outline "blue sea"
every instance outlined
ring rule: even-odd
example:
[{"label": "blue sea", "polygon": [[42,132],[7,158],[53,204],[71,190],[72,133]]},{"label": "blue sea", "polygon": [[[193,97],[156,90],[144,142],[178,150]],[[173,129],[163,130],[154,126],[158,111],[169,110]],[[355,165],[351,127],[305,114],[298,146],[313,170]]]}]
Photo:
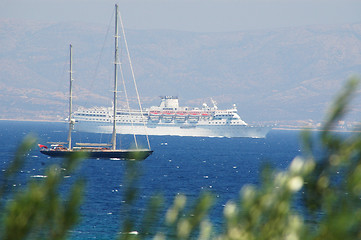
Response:
[{"label": "blue sea", "polygon": [[[283,170],[288,167],[293,158],[301,154],[300,131],[290,131],[272,130],[265,139],[235,138],[216,138],[161,136],[150,136],[150,142],[154,153],[144,161],[136,162],[136,166],[140,173],[137,185],[139,194],[134,211],[138,214],[142,214],[151,196],[157,193],[163,194],[165,209],[171,205],[174,198],[177,194],[183,194],[187,196],[187,205],[193,205],[199,194],[205,191],[211,192],[215,197],[216,201],[211,213],[211,221],[218,230],[222,225],[223,208],[227,201],[239,199],[239,194],[242,187],[248,184],[260,184],[260,174],[262,167],[267,163],[273,165],[276,169]],[[76,177],[83,177],[86,181],[84,202],[81,208],[81,222],[70,232],[70,239],[114,239],[119,233],[123,217],[122,210],[123,204],[124,177],[126,168],[126,161],[87,159],[81,163],[79,170],[70,177],[64,180],[64,190],[68,188]],[[0,121],[0,166],[3,170],[13,156],[17,146],[27,134],[34,133],[37,137],[39,143],[44,144],[50,141],[65,141],[67,136],[67,125],[62,123]],[[41,154],[38,148],[34,148],[28,155],[24,169],[19,173],[20,183],[13,188],[21,188],[28,179],[44,176],[44,169],[55,163],[61,164],[61,159],[53,159]],[[109,135],[101,134],[88,134],[74,132],[74,142],[106,142],[111,139]],[[125,147],[132,140],[133,136],[123,136],[118,139]],[[139,139],[140,144],[145,143],[144,139]]]}]

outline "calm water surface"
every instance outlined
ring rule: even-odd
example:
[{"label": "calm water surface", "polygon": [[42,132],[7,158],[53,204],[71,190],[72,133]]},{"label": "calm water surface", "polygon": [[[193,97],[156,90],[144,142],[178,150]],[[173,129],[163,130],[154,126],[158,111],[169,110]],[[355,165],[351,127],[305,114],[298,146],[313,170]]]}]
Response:
[{"label": "calm water surface", "polygon": [[[169,207],[175,195],[182,193],[186,195],[190,204],[194,202],[198,195],[203,191],[211,191],[216,197],[216,204],[213,208],[211,214],[212,223],[221,227],[222,212],[224,205],[229,199],[238,200],[240,189],[246,184],[259,184],[260,170],[265,162],[270,163],[278,169],[286,169],[294,157],[301,154],[299,136],[299,132],[293,131],[271,131],[265,139],[232,138],[172,137],[151,136],[150,140],[154,154],[144,161],[135,163],[141,174],[138,182],[139,192],[139,198],[136,204],[135,213],[142,213],[150,196],[156,193],[162,193],[165,199],[165,205]],[[126,161],[87,159],[73,176],[65,180],[64,187],[65,191],[78,176],[86,178],[85,200],[81,209],[82,221],[72,232],[71,239],[113,239],[119,231],[123,201],[122,197],[124,172],[126,165]],[[20,122],[0,121],[0,167],[4,170],[6,165],[11,159],[17,146],[28,133],[35,133],[40,143],[45,144],[49,141],[65,141],[67,136],[67,124],[61,123]],[[29,154],[26,165],[19,175],[19,184],[13,188],[21,188],[25,183],[27,179],[43,176],[45,168],[55,163],[61,163],[61,159],[52,159],[39,153],[39,149],[35,148]],[[108,142],[111,136],[103,134],[94,134],[74,133],[74,142]],[[132,136],[126,136],[119,139],[124,146],[132,140]],[[145,139],[140,139],[141,144]]]}]

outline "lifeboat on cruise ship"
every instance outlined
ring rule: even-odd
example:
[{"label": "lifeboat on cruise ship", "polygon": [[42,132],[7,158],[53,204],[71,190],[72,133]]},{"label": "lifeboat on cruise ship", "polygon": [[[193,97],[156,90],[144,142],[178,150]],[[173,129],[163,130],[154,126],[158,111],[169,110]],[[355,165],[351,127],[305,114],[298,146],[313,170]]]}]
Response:
[{"label": "lifeboat on cruise ship", "polygon": [[165,116],[171,116],[175,115],[175,112],[174,111],[166,110],[161,113]]},{"label": "lifeboat on cruise ship", "polygon": [[173,121],[174,120],[175,112],[171,110],[163,110],[162,115],[162,121],[166,123],[169,123]]},{"label": "lifeboat on cruise ship", "polygon": [[202,114],[198,111],[190,111],[189,114],[191,116],[199,116]]},{"label": "lifeboat on cruise ship", "polygon": [[186,116],[188,113],[185,111],[179,111],[175,113],[177,114],[175,115],[180,116]]},{"label": "lifeboat on cruise ship", "polygon": [[186,111],[180,111],[176,112],[176,115],[175,120],[179,123],[184,123],[186,120],[186,118],[188,114]]},{"label": "lifeboat on cruise ship", "polygon": [[150,111],[149,114],[149,119],[153,122],[159,122],[161,113],[160,111]]},{"label": "lifeboat on cruise ship", "polygon": [[162,113],[159,111],[150,111],[149,114],[152,115],[159,115]]},{"label": "lifeboat on cruise ship", "polygon": [[191,111],[189,114],[188,118],[188,122],[191,123],[197,123],[199,120],[199,118],[201,114],[199,111]]}]

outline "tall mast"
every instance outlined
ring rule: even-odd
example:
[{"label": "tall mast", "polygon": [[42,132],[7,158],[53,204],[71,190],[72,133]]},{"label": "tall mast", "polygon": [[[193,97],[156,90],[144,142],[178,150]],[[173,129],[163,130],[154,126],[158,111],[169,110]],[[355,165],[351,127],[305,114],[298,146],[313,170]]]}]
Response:
[{"label": "tall mast", "polygon": [[71,135],[73,126],[72,115],[72,84],[73,80],[72,73],[73,73],[72,68],[72,46],[70,43],[70,71],[69,69],[70,77],[69,75],[70,79],[69,96],[69,115],[68,119],[69,123],[68,138],[68,148],[70,151],[72,147],[71,144]]},{"label": "tall mast", "polygon": [[115,150],[116,148],[116,123],[117,103],[117,70],[119,62],[118,61],[118,49],[119,45],[118,40],[118,6],[116,3],[115,8],[115,49],[114,72],[114,88],[113,107],[113,128],[111,144],[112,144],[112,149]]}]

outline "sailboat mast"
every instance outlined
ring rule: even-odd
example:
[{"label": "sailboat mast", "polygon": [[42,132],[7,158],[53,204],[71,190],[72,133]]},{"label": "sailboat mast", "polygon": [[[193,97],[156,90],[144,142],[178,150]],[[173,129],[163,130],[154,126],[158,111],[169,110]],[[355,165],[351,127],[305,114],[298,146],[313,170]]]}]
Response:
[{"label": "sailboat mast", "polygon": [[113,123],[112,142],[112,149],[115,150],[116,148],[116,123],[117,103],[117,71],[119,62],[118,57],[118,50],[119,46],[118,39],[118,6],[116,3],[115,8],[115,51],[114,58],[115,56],[114,65],[114,82],[113,111]]},{"label": "sailboat mast", "polygon": [[70,151],[72,147],[71,140],[71,135],[73,126],[72,115],[72,84],[73,80],[72,73],[73,73],[72,68],[72,46],[70,43],[70,68],[69,70],[70,74],[69,78],[70,77],[69,95],[69,114],[68,119],[69,123],[68,138],[68,148]]}]

